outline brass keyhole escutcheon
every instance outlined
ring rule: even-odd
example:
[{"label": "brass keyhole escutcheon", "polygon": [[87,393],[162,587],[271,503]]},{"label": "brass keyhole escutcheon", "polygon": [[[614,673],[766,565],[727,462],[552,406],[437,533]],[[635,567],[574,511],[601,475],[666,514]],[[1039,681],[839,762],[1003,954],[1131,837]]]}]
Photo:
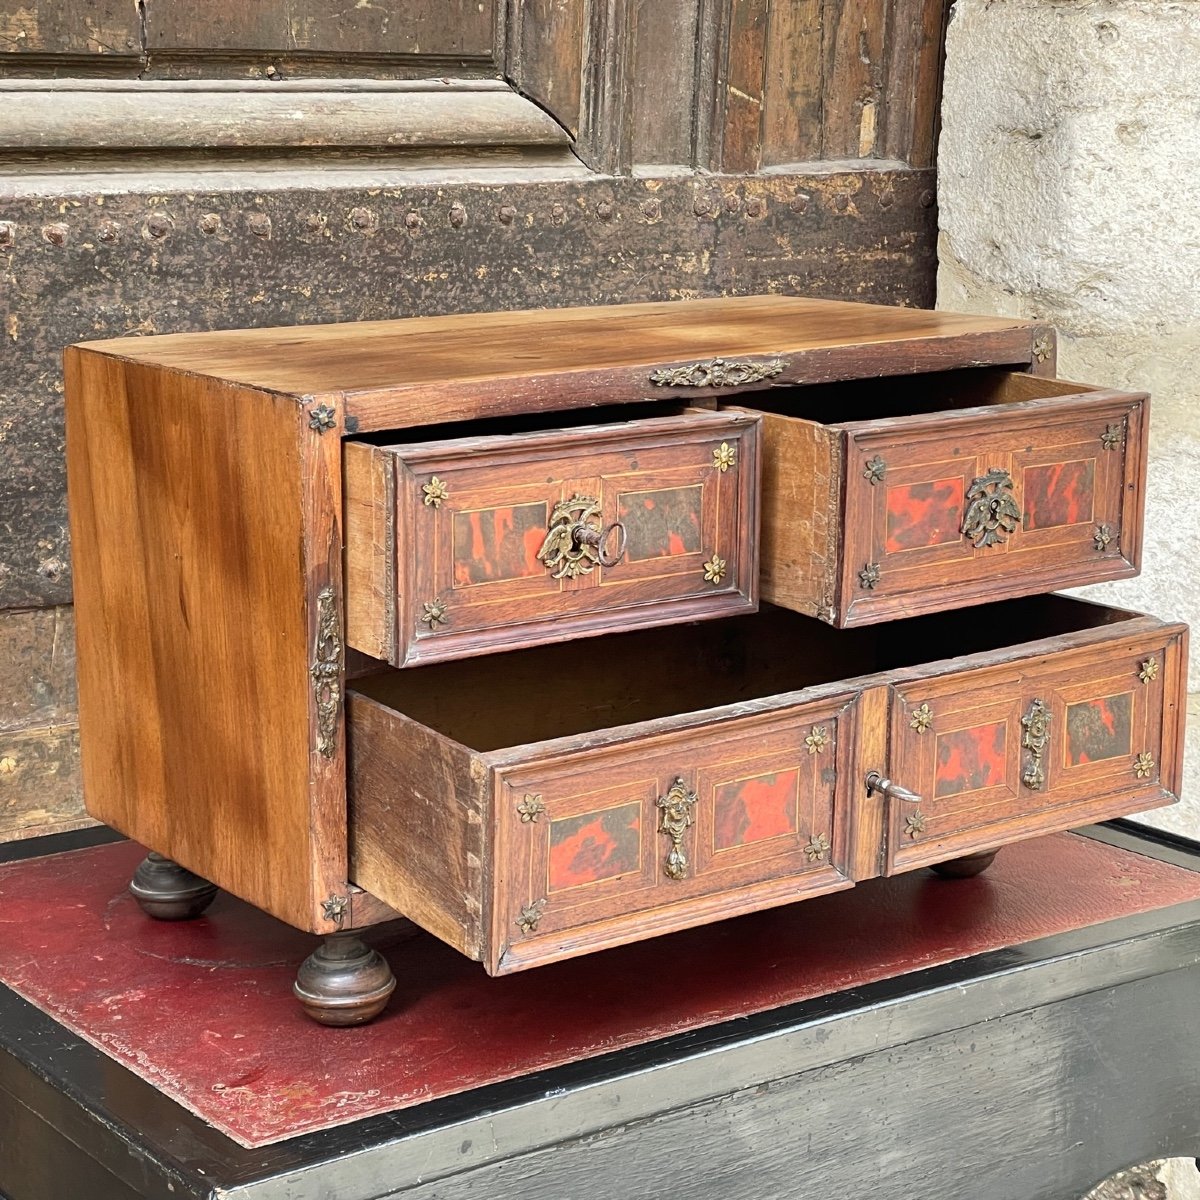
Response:
[{"label": "brass keyhole escutcheon", "polygon": [[623,560],[627,543],[627,530],[620,521],[603,526],[600,501],[577,494],[556,504],[551,514],[548,533],[537,555],[538,560],[546,566],[554,579],[573,579],[591,572],[596,566],[613,567]]}]

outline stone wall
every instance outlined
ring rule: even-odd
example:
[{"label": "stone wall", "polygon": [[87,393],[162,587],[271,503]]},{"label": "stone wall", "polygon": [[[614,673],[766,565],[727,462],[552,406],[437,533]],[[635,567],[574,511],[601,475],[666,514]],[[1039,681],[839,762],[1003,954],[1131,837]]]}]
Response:
[{"label": "stone wall", "polygon": [[940,240],[939,305],[944,308],[1045,319],[1059,327],[1061,376],[1153,393],[1144,569],[1140,578],[1085,590],[1088,595],[1186,621],[1193,625],[1187,766],[1182,804],[1148,817],[1153,823],[1200,839],[1200,440],[1200,0],[958,0],[949,25],[939,169]]},{"label": "stone wall", "polygon": [[[1185,782],[1182,804],[1147,815],[1146,821],[1200,839],[1200,385],[1200,0],[958,0],[948,29],[942,137],[939,153],[939,304],[942,308],[1043,319],[1058,326],[1060,376],[1153,393],[1144,570],[1139,578],[1084,590],[1090,596],[1188,621],[1193,627]],[[1143,1179],[1114,1181],[1106,1195],[1200,1200],[1200,1176],[1191,1160],[1175,1160]]]}]

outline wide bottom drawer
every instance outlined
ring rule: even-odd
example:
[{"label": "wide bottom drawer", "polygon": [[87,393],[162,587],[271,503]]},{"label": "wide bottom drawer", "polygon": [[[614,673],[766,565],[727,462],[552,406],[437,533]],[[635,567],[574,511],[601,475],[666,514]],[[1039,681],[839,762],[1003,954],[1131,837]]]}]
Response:
[{"label": "wide bottom drawer", "polygon": [[[498,974],[853,885],[857,881],[986,850],[1027,836],[1172,802],[1178,790],[1187,628],[1065,597],[1048,595],[833,636],[811,619],[772,607],[753,617],[615,636],[586,657],[567,645],[365,677],[349,693],[352,874],[355,882]],[[884,790],[866,786],[869,774],[892,781]]]}]

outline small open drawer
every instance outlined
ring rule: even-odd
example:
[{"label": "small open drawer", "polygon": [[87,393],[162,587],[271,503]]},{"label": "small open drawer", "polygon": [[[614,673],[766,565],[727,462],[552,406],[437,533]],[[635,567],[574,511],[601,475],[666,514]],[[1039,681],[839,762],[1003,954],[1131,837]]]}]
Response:
[{"label": "small open drawer", "polygon": [[759,458],[757,414],[686,409],[631,421],[626,408],[603,424],[595,414],[571,425],[564,414],[418,431],[422,440],[345,444],[347,625],[350,646],[400,667],[673,622],[751,612],[757,607]]},{"label": "small open drawer", "polygon": [[[988,850],[1020,838],[1170,803],[1179,789],[1186,627],[1064,597],[1040,596],[830,635],[809,618],[770,606],[756,616],[612,636],[580,670],[573,647],[555,646],[407,671],[390,670],[355,681],[347,694],[352,875],[354,882],[498,974],[838,889],[863,879]],[[890,782],[882,792],[866,787],[872,771]]]},{"label": "small open drawer", "polygon": [[1018,596],[1135,575],[1140,566],[1148,397],[990,369],[771,390],[739,410],[763,412],[763,524],[761,553],[763,598],[844,627],[992,601],[997,595]]}]

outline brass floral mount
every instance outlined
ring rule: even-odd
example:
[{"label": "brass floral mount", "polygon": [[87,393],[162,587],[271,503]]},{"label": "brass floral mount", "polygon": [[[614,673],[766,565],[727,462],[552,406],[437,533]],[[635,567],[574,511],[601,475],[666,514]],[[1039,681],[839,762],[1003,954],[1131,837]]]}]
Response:
[{"label": "brass floral mount", "polygon": [[1051,711],[1041,699],[1034,699],[1029,710],[1021,719],[1023,730],[1022,745],[1029,753],[1029,761],[1022,778],[1023,784],[1031,790],[1038,791],[1043,790],[1046,780],[1043,757],[1049,738],[1049,727],[1051,720]]},{"label": "brass floral mount", "polygon": [[341,705],[341,691],[340,680],[342,647],[335,592],[331,586],[326,586],[317,595],[317,626],[310,675],[317,730],[317,750],[326,758],[333,758],[336,753],[338,722]]},{"label": "brass floral mount", "polygon": [[432,632],[442,625],[449,624],[448,605],[441,598],[435,598],[432,602],[423,602],[423,612],[419,619],[423,623],[427,625]]},{"label": "brass floral mount", "polygon": [[824,860],[831,848],[831,844],[824,831],[811,836],[804,848],[804,853],[809,862],[814,863]]},{"label": "brass floral mount", "polygon": [[1133,766],[1135,776],[1140,779],[1147,779],[1152,775],[1156,764],[1151,754],[1147,752],[1142,752],[1137,754]]},{"label": "brass floral mount", "polygon": [[1011,475],[1003,469],[994,468],[973,480],[966,494],[967,504],[961,531],[971,541],[975,548],[983,548],[1004,543],[1008,535],[1013,533],[1021,519],[1021,511],[1012,494],[1014,485]]},{"label": "brass floral mount", "polygon": [[702,564],[705,581],[716,585],[722,582],[726,573],[727,561],[714,553],[710,559]]},{"label": "brass floral mount", "polygon": [[873,487],[884,479],[886,472],[886,462],[877,454],[866,462],[862,476],[867,479]]},{"label": "brass floral mount", "polygon": [[526,793],[521,801],[517,804],[516,809],[523,823],[536,823],[539,816],[547,810],[541,794],[532,794]]},{"label": "brass floral mount", "polygon": [[439,508],[443,502],[449,498],[449,489],[447,484],[435,475],[427,482],[421,486],[424,505]]},{"label": "brass floral mount", "polygon": [[[536,557],[550,570],[553,579],[573,579],[592,572],[597,564],[608,568],[617,565],[625,555],[627,532],[623,523],[615,522],[604,529],[601,513],[601,502],[594,498],[577,494],[555,505],[549,520],[549,530]],[[614,553],[606,553],[606,547],[615,533],[616,548]]]},{"label": "brass floral mount", "polygon": [[1155,655],[1151,655],[1148,659],[1141,663],[1139,668],[1138,677],[1144,685],[1148,685],[1152,681],[1157,679],[1159,672],[1159,663]]},{"label": "brass floral mount", "polygon": [[763,362],[743,361],[730,361],[720,358],[715,358],[682,366],[657,370],[650,375],[650,382],[656,386],[671,387],[740,387],[776,377],[782,373],[786,365],[783,360],[771,360]]},{"label": "brass floral mount", "polygon": [[682,848],[682,842],[685,832],[694,822],[693,810],[697,800],[697,794],[688,788],[681,777],[676,777],[666,795],[657,799],[657,806],[661,812],[659,832],[671,838],[671,847],[664,864],[664,873],[670,880],[679,881],[687,876],[688,860]]},{"label": "brass floral mount", "polygon": [[524,934],[536,932],[547,903],[546,898],[541,898],[522,908],[516,920],[517,925]]},{"label": "brass floral mount", "polygon": [[815,726],[803,740],[810,755],[822,753],[829,740],[828,728],[824,726]]},{"label": "brass floral mount", "polygon": [[858,573],[860,588],[867,590],[874,590],[881,579],[881,571],[878,563],[868,563]]},{"label": "brass floral mount", "polygon": [[925,733],[931,726],[934,716],[933,712],[927,703],[922,703],[913,713],[910,723],[911,727],[919,734]]},{"label": "brass floral mount", "polygon": [[725,474],[731,468],[736,465],[736,448],[731,446],[726,442],[722,442],[720,446],[713,449],[713,465],[720,473]]}]

